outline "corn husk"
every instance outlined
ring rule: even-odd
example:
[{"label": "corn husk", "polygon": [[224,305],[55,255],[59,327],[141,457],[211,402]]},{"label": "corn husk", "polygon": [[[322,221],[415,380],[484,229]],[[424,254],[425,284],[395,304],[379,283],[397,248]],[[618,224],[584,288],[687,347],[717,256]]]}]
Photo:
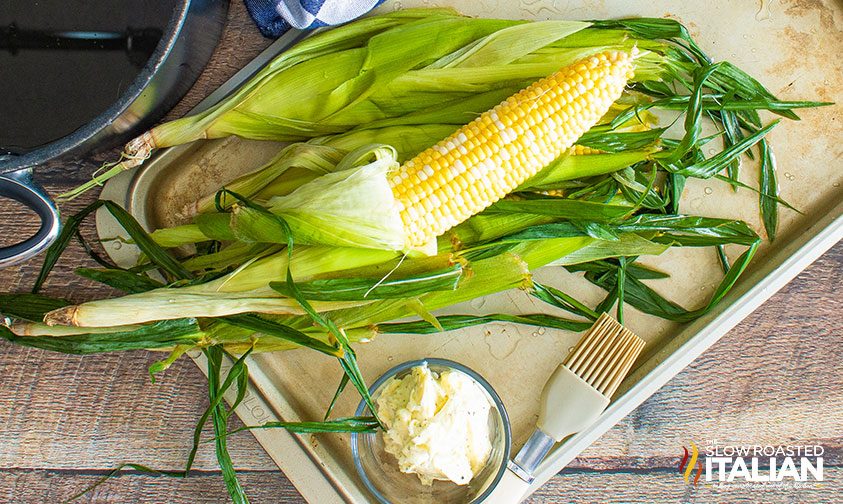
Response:
[{"label": "corn husk", "polygon": [[354,161],[361,156],[376,155],[376,160],[363,166],[343,169],[343,162],[338,166],[339,171],[322,176],[302,186],[287,196],[275,196],[266,203],[267,208],[274,214],[282,217],[292,229],[294,238],[298,243],[391,250],[403,250],[406,239],[405,231],[388,178],[388,173],[398,167],[394,149],[383,147],[374,147],[361,152],[352,152],[345,158]]},{"label": "corn husk", "polygon": [[120,161],[90,183],[63,196],[72,197],[122,171],[139,165],[155,149],[202,139],[235,135],[252,139],[294,141],[337,135],[353,129],[376,129],[399,125],[445,124],[460,125],[531,82],[591,53],[607,49],[642,48],[636,79],[658,81],[670,77],[672,70],[663,60],[670,44],[633,37],[624,30],[592,29],[584,22],[554,20],[530,23],[520,21],[468,18],[449,11],[420,9],[387,14],[363,20],[313,36],[278,57],[223,102],[202,113],[160,125],[128,144]]}]

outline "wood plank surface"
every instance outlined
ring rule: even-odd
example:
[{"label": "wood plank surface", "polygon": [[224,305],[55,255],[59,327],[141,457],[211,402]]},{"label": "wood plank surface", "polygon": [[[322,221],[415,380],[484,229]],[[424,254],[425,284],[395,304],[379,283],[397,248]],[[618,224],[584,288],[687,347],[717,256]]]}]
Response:
[{"label": "wood plank surface", "polygon": [[[584,502],[835,502],[843,492],[843,376],[839,366],[843,318],[843,244],[836,246],[579,457],[531,499],[533,503]],[[58,502],[81,490],[122,462],[136,462],[167,471],[183,467],[195,422],[207,404],[205,380],[193,363],[183,358],[151,386],[145,368],[159,356],[146,351],[78,358],[0,343],[0,502]],[[758,444],[822,444],[826,449],[826,483],[822,486],[796,490],[735,490],[725,493],[710,488],[688,489],[676,472],[683,445],[710,439]],[[100,487],[79,501],[103,503],[146,502],[223,503],[227,498],[211,445],[204,445],[197,458],[195,473],[183,480],[130,472]],[[270,42],[259,35],[240,2],[233,2],[224,38],[199,82],[170,115],[181,115],[261,51]],[[240,433],[228,445],[252,502],[304,502],[249,433]],[[45,293],[80,301],[109,294],[108,290],[73,275],[71,266],[94,265],[78,244],[74,244],[46,286]],[[84,180],[105,159],[114,158],[113,150],[76,162],[54,163],[38,171],[38,177],[54,195]],[[8,243],[34,229],[33,216],[4,200],[0,204],[0,243]],[[1,291],[24,292],[32,284],[41,262],[39,258],[15,268],[0,270]],[[95,199],[93,192],[61,208],[67,216]],[[82,231],[91,240],[96,236],[91,222]]]}]

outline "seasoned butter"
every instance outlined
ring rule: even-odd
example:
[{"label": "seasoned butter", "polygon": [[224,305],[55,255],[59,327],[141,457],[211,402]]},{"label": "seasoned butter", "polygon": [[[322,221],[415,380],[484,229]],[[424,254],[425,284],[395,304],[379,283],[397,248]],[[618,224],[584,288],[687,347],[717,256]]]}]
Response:
[{"label": "seasoned butter", "polygon": [[417,474],[423,485],[431,485],[434,480],[449,480],[459,485],[465,485],[482,469],[491,451],[489,424],[490,403],[482,387],[466,374],[456,371],[445,371],[437,376],[425,364],[414,368],[401,379],[391,378],[386,384],[377,401],[379,416],[387,429],[383,434],[386,451],[395,456],[401,472]]}]

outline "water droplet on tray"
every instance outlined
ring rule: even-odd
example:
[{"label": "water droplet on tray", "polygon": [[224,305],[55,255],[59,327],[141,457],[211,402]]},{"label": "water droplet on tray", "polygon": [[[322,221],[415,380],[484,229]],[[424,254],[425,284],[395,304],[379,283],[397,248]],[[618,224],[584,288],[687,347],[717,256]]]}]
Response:
[{"label": "water droplet on tray", "polygon": [[122,247],[122,243],[118,241],[114,241],[112,247],[114,250],[120,250]]},{"label": "water droplet on tray", "polygon": [[785,172],[784,175],[787,180],[791,181],[795,180],[796,176],[788,172]]},{"label": "water droplet on tray", "polygon": [[704,190],[705,194],[709,195],[713,193],[713,189],[710,187],[705,187]]},{"label": "water droplet on tray", "polygon": [[713,148],[711,148],[707,150],[709,155],[714,155],[716,152],[717,151]]},{"label": "water droplet on tray", "polygon": [[534,331],[533,331],[531,335],[534,337],[539,337],[545,334],[546,330],[544,327],[539,327],[539,328]]},{"label": "water droplet on tray", "polygon": [[486,299],[484,297],[480,297],[470,301],[470,304],[473,308],[478,309],[482,308],[486,303]]},{"label": "water droplet on tray", "polygon": [[573,352],[574,348],[573,346],[572,346],[568,348],[568,353],[569,353]]},{"label": "water droplet on tray", "polygon": [[838,183],[833,183],[832,186],[835,187],[835,188],[840,186],[840,184]]},{"label": "water droplet on tray", "polygon": [[389,356],[388,355],[387,360],[391,362],[392,360],[393,362],[394,358],[393,356]]},{"label": "water droplet on tray", "polygon": [[397,11],[403,8],[403,6],[401,2],[395,2],[393,6],[393,10]]}]

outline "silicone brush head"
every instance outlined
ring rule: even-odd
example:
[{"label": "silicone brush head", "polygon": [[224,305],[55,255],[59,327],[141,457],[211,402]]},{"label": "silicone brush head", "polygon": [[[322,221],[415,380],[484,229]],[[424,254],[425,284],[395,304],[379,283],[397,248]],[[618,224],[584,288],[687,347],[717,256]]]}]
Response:
[{"label": "silicone brush head", "polygon": [[562,364],[607,398],[611,398],[646,344],[642,339],[604,312],[592,327],[584,334]]}]

